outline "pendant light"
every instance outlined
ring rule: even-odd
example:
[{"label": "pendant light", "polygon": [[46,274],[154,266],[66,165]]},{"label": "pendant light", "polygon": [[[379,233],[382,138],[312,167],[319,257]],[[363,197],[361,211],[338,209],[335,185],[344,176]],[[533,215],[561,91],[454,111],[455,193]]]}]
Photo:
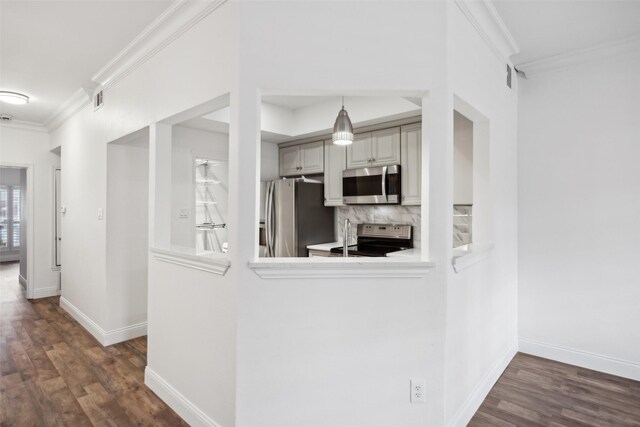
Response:
[{"label": "pendant light", "polygon": [[344,97],[342,97],[342,108],[339,112],[333,127],[333,131],[332,140],[333,144],[340,145],[347,145],[352,144],[354,138],[353,131],[353,127],[350,119],[347,112],[344,108]]},{"label": "pendant light", "polygon": [[7,103],[14,104],[27,104],[29,101],[29,97],[26,95],[20,93],[7,91],[0,91],[0,101]]}]

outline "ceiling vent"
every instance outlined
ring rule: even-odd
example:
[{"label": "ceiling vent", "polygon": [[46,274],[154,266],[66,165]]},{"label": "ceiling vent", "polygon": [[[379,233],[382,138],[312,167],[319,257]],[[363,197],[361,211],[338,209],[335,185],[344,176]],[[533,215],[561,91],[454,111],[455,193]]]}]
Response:
[{"label": "ceiling vent", "polygon": [[101,89],[94,97],[94,110],[96,110],[102,106],[103,104],[103,92]]},{"label": "ceiling vent", "polygon": [[0,122],[8,122],[12,120],[13,120],[13,116],[7,114],[4,114],[0,115]]}]

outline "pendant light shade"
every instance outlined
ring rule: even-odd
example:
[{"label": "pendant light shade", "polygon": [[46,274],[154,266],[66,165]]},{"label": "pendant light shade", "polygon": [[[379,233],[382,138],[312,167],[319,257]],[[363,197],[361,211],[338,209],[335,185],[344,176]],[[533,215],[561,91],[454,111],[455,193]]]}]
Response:
[{"label": "pendant light shade", "polygon": [[348,145],[352,143],[354,138],[353,131],[353,127],[350,119],[347,112],[344,108],[344,98],[342,108],[339,112],[334,125],[333,129],[332,142],[337,145]]},{"label": "pendant light shade", "polygon": [[7,91],[0,91],[0,101],[3,102],[13,104],[27,104],[29,101],[29,97],[26,95],[20,93]]}]

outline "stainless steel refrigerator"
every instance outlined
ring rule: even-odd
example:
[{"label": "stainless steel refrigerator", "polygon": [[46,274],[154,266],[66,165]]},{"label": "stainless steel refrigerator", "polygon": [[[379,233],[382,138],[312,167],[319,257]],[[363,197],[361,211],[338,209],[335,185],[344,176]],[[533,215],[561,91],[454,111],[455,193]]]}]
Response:
[{"label": "stainless steel refrigerator", "polygon": [[264,257],[308,257],[307,245],[331,242],[335,240],[334,231],[335,224],[334,207],[324,207],[324,184],[320,182],[303,178],[296,179],[285,179],[267,182],[263,186],[261,205],[264,213],[261,219],[264,223]]}]

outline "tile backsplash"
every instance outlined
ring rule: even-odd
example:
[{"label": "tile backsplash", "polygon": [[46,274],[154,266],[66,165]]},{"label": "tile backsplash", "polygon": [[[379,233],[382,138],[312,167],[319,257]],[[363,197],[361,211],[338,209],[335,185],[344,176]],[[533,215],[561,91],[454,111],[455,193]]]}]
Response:
[{"label": "tile backsplash", "polygon": [[472,243],[472,205],[454,205],[453,210],[454,217],[453,218],[453,248]]},{"label": "tile backsplash", "polygon": [[351,232],[351,243],[356,243],[357,224],[363,223],[390,224],[408,224],[413,226],[413,233],[414,247],[419,248],[420,246],[421,223],[420,206],[382,205],[351,205],[336,208],[337,228],[336,226],[337,239],[342,239],[344,225],[344,221],[347,217],[352,223]]}]

